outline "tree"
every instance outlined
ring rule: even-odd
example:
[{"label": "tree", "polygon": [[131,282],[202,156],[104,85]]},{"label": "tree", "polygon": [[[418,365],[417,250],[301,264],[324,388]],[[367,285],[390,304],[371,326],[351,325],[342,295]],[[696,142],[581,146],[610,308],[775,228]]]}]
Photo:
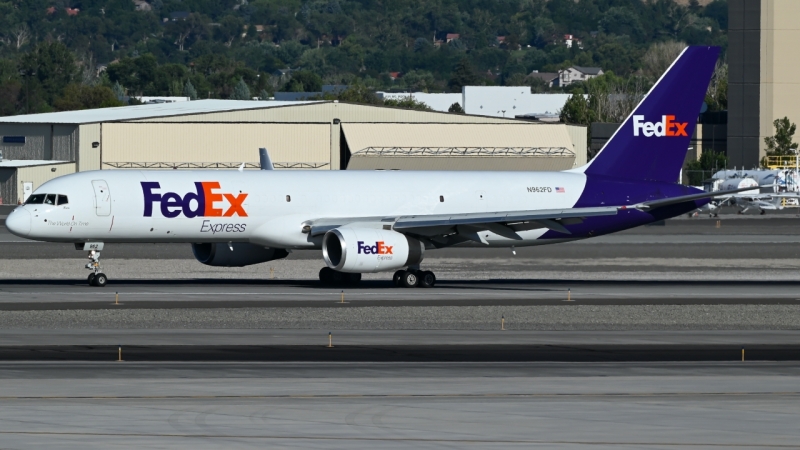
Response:
[{"label": "tree", "polygon": [[653,81],[659,79],[662,75],[671,65],[677,57],[687,46],[685,42],[668,41],[652,44],[642,58],[642,68],[645,75]]},{"label": "tree", "polygon": [[374,92],[374,91],[362,83],[356,82],[343,91],[342,91],[337,94],[332,96],[328,95],[322,97],[326,99],[337,99],[344,102],[359,103],[377,105],[381,104],[380,100]]},{"label": "tree", "polygon": [[89,109],[123,106],[123,103],[117,99],[112,89],[105,86],[90,86],[75,84],[70,84],[64,90],[63,95],[55,100],[54,105],[58,110],[63,111]]},{"label": "tree", "polygon": [[262,89],[259,95],[259,99],[262,100],[267,100],[270,98],[270,94],[269,93],[266,89]]},{"label": "tree", "polygon": [[705,101],[708,106],[708,111],[720,111],[727,110],[728,72],[728,64],[718,60],[713,75],[706,94]]},{"label": "tree", "polygon": [[302,70],[304,71],[297,71],[292,73],[291,78],[283,87],[281,90],[285,92],[320,92],[322,89],[322,80],[319,75],[310,71]]},{"label": "tree", "polygon": [[[766,153],[767,157],[772,156],[782,157],[789,156],[793,156],[797,153],[798,147],[798,143],[793,143],[793,136],[796,131],[796,125],[789,120],[787,116],[780,119],[776,119],[773,123],[775,130],[775,135],[770,137],[765,137],[764,141],[766,145]],[[762,159],[762,165],[766,166],[766,157]]]},{"label": "tree", "polygon": [[588,97],[582,94],[572,94],[565,103],[559,114],[560,121],[566,123],[587,125],[588,127],[595,119],[595,113],[591,109]]},{"label": "tree", "polygon": [[183,94],[185,97],[189,97],[190,100],[197,100],[197,92],[191,81],[187,80],[184,86],[183,90]]},{"label": "tree", "polygon": [[700,157],[696,160],[689,161],[686,165],[686,173],[688,177],[688,183],[692,186],[698,186],[702,184],[704,180],[714,173],[727,167],[727,158],[725,154],[721,152],[706,151],[701,153]]},{"label": "tree", "polygon": [[117,80],[112,87],[112,91],[118,100],[122,101],[122,100],[125,96],[125,92],[123,88],[119,83]]},{"label": "tree", "polygon": [[19,62],[19,68],[26,78],[26,96],[33,95],[35,90],[41,89],[43,98],[47,103],[51,103],[61,92],[65,87],[74,81],[78,73],[74,56],[62,42],[46,42],[38,45],[29,52],[22,56]]},{"label": "tree", "polygon": [[464,110],[458,102],[455,102],[449,107],[448,112],[452,113],[463,114],[464,114]]},{"label": "tree", "polygon": [[238,100],[250,100],[251,97],[249,88],[242,77],[237,84],[234,89],[231,99]]},{"label": "tree", "polygon": [[466,58],[462,58],[453,70],[451,78],[448,82],[448,86],[452,92],[461,92],[463,86],[474,85],[478,83],[478,77],[470,61]]},{"label": "tree", "polygon": [[428,105],[423,102],[415,100],[412,96],[407,96],[399,100],[390,99],[384,101],[384,105],[387,106],[416,110],[423,111],[433,111]]}]

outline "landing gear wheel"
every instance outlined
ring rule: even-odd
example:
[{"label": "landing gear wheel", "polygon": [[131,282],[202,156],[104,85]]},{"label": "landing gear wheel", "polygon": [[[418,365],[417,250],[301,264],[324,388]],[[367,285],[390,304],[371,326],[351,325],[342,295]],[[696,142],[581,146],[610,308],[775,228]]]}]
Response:
[{"label": "landing gear wheel", "polygon": [[344,273],[333,270],[332,271],[331,278],[331,282],[335,284],[340,284],[344,282],[345,280],[345,274],[342,274]]},{"label": "landing gear wheel", "polygon": [[433,272],[429,271],[425,271],[420,273],[419,282],[419,287],[428,288],[432,288],[436,282],[436,278]]},{"label": "landing gear wheel", "polygon": [[104,287],[107,283],[107,278],[105,274],[103,273],[97,273],[94,278],[94,286],[99,287]]},{"label": "landing gear wheel", "polygon": [[350,273],[345,275],[347,275],[347,282],[350,284],[356,284],[360,283],[362,277],[362,273]]},{"label": "landing gear wheel", "polygon": [[333,282],[333,274],[336,272],[334,271],[328,267],[323,267],[319,272],[319,277],[320,281],[324,284],[329,284]]},{"label": "landing gear wheel", "polygon": [[94,286],[96,284],[94,284],[96,276],[96,274],[94,273],[90,273],[87,279],[89,287],[90,286]]},{"label": "landing gear wheel", "polygon": [[401,287],[403,286],[402,281],[405,270],[398,270],[393,274],[393,278],[392,280],[395,287]]},{"label": "landing gear wheel", "polygon": [[402,278],[402,286],[409,288],[417,287],[419,282],[419,278],[417,272],[411,271],[404,271]]}]

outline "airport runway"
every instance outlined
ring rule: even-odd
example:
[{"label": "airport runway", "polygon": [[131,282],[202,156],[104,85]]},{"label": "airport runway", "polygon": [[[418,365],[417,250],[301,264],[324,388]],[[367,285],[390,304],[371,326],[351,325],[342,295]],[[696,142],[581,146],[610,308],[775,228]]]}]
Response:
[{"label": "airport runway", "polygon": [[[800,218],[782,217],[723,217],[719,229],[715,219],[680,219],[611,236],[566,244],[511,250],[467,247],[430,252],[424,263],[440,276],[436,289],[399,289],[391,287],[385,274],[369,275],[360,287],[321,287],[314,279],[322,264],[317,252],[295,252],[286,260],[240,269],[210,268],[194,262],[189,245],[110,245],[102,256],[112,281],[104,290],[85,286],[84,255],[68,245],[24,242],[0,230],[0,448],[312,448],[329,449],[420,448],[708,449],[713,448],[797,448],[800,389]],[[124,361],[116,362],[120,345]]]},{"label": "airport runway", "polygon": [[357,286],[323,286],[315,281],[278,281],[238,279],[205,280],[118,280],[103,288],[90,287],[83,281],[16,281],[0,280],[0,311],[39,310],[189,308],[280,308],[294,307],[337,308],[424,306],[451,306],[642,305],[800,305],[800,282],[750,281],[622,281],[504,280],[500,279],[440,281],[435,288],[427,289],[394,288],[389,281],[365,281]]},{"label": "airport runway", "polygon": [[43,363],[0,363],[0,440],[5,448],[53,448],[76,449],[121,447],[154,448],[316,448],[323,449],[424,448],[516,448],[619,449],[796,448],[800,433],[797,426],[800,366],[795,363],[494,363],[133,363]]}]

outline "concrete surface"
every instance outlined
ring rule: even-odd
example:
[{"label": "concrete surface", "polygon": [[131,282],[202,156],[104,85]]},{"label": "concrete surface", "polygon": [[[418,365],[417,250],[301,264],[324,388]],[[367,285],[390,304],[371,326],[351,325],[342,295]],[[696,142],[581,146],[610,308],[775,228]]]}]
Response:
[{"label": "concrete surface", "polygon": [[153,448],[314,448],[325,449],[422,448],[562,448],[566,449],[671,448],[795,448],[800,439],[797,379],[800,366],[790,363],[644,363],[640,364],[498,363],[494,364],[440,363],[186,364],[187,363],[0,363],[0,439],[4,448],[48,448],[77,449],[118,447]]}]

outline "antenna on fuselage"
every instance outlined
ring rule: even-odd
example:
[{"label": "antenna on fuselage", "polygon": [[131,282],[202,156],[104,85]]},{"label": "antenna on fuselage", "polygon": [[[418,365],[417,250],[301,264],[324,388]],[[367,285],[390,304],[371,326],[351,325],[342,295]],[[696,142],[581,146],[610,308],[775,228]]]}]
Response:
[{"label": "antenna on fuselage", "polygon": [[260,148],[259,150],[260,162],[260,166],[261,170],[275,170],[271,160],[268,152],[266,148]]}]

